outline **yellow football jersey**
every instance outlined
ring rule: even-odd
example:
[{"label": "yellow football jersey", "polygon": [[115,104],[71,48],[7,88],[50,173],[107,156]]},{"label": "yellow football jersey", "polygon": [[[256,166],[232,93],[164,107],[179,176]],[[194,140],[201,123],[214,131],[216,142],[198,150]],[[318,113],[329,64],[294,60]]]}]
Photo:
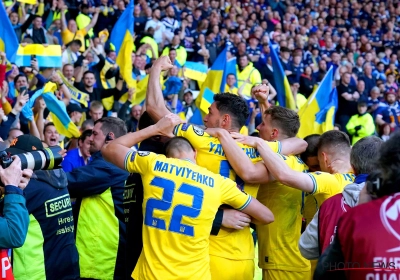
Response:
[{"label": "yellow football jersey", "polygon": [[[301,272],[310,270],[310,262],[301,256],[298,246],[298,242],[301,235],[302,217],[301,213],[302,201],[302,191],[282,184],[276,181],[263,185],[261,185],[258,192],[257,199],[274,213],[275,222],[267,225],[257,226],[257,232],[259,252],[259,266],[263,269],[270,269]],[[291,169],[301,172],[308,172],[308,167],[296,156],[281,156],[285,162]]]},{"label": "yellow football jersey", "polygon": [[[218,138],[210,136],[202,128],[187,124],[180,124],[174,128],[174,135],[184,137],[190,141],[190,142],[197,151],[197,164],[213,172],[235,181],[240,189],[256,198],[259,184],[245,184],[241,178],[237,175],[231,167],[225,155],[221,144]],[[210,255],[236,260],[254,259],[254,249],[253,238],[249,226],[241,230],[228,229],[222,226],[217,236],[210,235]],[[262,160],[257,150],[252,147],[237,143],[246,153],[252,162],[257,162]],[[268,142],[269,146],[276,152],[281,152],[281,142]]]},{"label": "yellow football jersey", "polygon": [[239,210],[243,209],[251,202],[251,197],[238,189],[233,181],[211,172],[189,161],[174,159],[148,152],[136,152],[132,151],[125,157],[125,169],[131,173],[141,173],[144,191],[143,210],[144,221],[143,232],[143,251],[135,270],[136,280],[141,279],[211,279],[209,263],[209,237],[212,225],[216,212],[221,204],[227,204]]},{"label": "yellow football jersey", "polygon": [[354,182],[355,176],[352,172],[346,173],[340,173],[332,174],[324,172],[310,172],[312,173],[307,173],[313,181],[314,186],[311,195],[313,195],[317,203],[318,209],[322,203],[327,199],[337,194],[342,192],[345,186],[349,184]]}]

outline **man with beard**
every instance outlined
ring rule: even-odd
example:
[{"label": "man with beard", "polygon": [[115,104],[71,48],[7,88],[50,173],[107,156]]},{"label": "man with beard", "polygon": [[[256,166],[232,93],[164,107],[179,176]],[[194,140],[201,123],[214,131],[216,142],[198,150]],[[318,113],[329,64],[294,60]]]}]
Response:
[{"label": "man with beard", "polygon": [[74,218],[76,230],[76,243],[79,254],[80,278],[106,279],[124,279],[124,264],[126,228],[124,221],[124,209],[123,209],[125,181],[128,177],[129,173],[105,161],[100,151],[103,145],[127,133],[125,124],[121,119],[110,117],[105,117],[96,121],[90,137],[90,152],[92,159],[88,165],[75,169],[71,172],[67,173],[68,187],[71,197],[77,198],[74,210]]}]

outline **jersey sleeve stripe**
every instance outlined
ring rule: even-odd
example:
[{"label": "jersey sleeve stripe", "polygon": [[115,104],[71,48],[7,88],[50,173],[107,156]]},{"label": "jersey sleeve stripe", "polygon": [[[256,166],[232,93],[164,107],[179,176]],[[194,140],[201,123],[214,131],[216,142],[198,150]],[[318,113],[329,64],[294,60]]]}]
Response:
[{"label": "jersey sleeve stripe", "polygon": [[280,154],[282,150],[282,145],[280,141],[278,141],[278,151],[276,152]]},{"label": "jersey sleeve stripe", "polygon": [[136,152],[134,151],[130,151],[132,152],[128,152],[125,157],[124,162],[124,166],[125,170],[128,170],[128,162],[131,157],[132,154]]},{"label": "jersey sleeve stripe", "polygon": [[176,136],[178,134],[179,128],[181,125],[182,124],[177,124],[179,125],[176,125],[173,131],[173,134]]},{"label": "jersey sleeve stripe", "polygon": [[317,188],[317,183],[313,175],[308,173],[305,173],[311,178],[313,182],[313,191],[309,194],[314,194],[316,192]]},{"label": "jersey sleeve stripe", "polygon": [[252,199],[253,198],[249,195],[247,200],[243,206],[237,209],[238,210],[242,210],[246,208],[250,203]]}]

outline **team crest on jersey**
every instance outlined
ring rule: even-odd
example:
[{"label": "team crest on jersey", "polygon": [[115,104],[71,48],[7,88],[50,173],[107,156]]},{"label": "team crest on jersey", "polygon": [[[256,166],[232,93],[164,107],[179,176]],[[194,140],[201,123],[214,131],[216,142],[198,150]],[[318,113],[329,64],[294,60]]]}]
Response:
[{"label": "team crest on jersey", "polygon": [[185,122],[182,126],[181,130],[183,131],[187,131],[187,129],[188,129],[190,125],[186,123]]},{"label": "team crest on jersey", "polygon": [[199,136],[203,136],[204,134],[204,130],[198,127],[194,126],[193,125],[193,129],[195,133]]},{"label": "team crest on jersey", "polygon": [[138,154],[143,157],[148,155],[151,153],[147,151],[138,151]]}]

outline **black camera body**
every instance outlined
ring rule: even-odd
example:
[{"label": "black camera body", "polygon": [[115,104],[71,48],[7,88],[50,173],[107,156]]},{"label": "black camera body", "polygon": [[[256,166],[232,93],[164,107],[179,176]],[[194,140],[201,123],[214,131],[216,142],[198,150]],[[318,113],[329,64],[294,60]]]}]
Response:
[{"label": "black camera body", "polygon": [[16,156],[20,158],[21,162],[21,170],[27,169],[38,170],[49,170],[59,168],[61,163],[63,159],[59,153],[61,149],[58,145],[53,147],[45,148],[41,150],[12,155],[5,150],[0,151],[0,164],[2,167],[4,169],[10,166],[13,161],[12,156]]}]

